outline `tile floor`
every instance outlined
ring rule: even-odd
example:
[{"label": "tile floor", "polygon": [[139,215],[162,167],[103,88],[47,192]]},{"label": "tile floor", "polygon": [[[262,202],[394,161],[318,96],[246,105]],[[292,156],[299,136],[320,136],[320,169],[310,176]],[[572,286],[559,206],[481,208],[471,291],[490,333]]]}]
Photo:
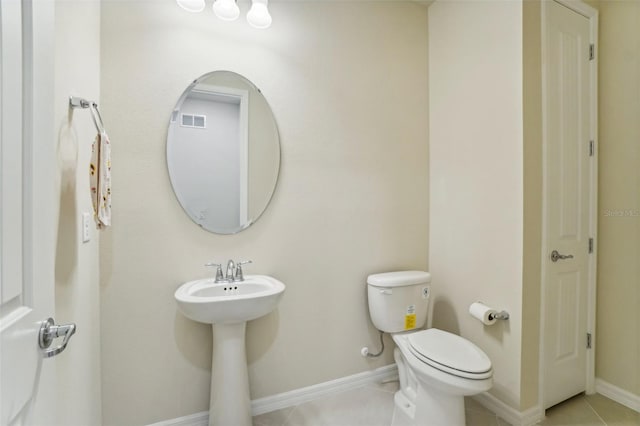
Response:
[{"label": "tile floor", "polygon": [[[370,385],[357,389],[334,394],[317,400],[254,417],[253,422],[254,426],[390,426],[393,409],[393,393],[398,389],[398,381],[387,383]],[[538,425],[545,426],[577,425],[594,426],[640,426],[640,414],[602,396],[597,394],[588,396],[580,395],[546,411],[546,419]],[[507,422],[472,399],[465,398],[466,421],[467,426],[509,426]]]},{"label": "tile floor", "polygon": [[546,411],[546,419],[538,424],[545,426],[578,425],[600,426],[604,425],[611,426],[636,426],[640,425],[640,413],[634,411],[599,394],[592,395],[579,395],[556,406],[552,407]]}]

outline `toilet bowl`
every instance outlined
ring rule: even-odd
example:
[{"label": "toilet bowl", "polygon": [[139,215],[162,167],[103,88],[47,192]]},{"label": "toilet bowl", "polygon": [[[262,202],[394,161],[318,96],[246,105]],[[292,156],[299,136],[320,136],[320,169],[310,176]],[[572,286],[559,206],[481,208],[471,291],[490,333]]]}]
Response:
[{"label": "toilet bowl", "polygon": [[434,328],[415,332],[392,334],[393,339],[397,346],[394,352],[394,357],[398,366],[400,378],[400,395],[395,398],[396,404],[392,425],[465,425],[464,396],[474,395],[491,389],[493,372],[490,360],[483,352],[469,341],[459,336]]},{"label": "toilet bowl", "polygon": [[492,386],[493,368],[490,360],[484,352],[471,342],[457,335],[433,328],[421,330],[426,323],[430,292],[430,274],[422,271],[403,271],[370,275],[368,279],[368,290],[369,308],[372,321],[379,330],[390,333],[396,345],[394,356],[399,371],[400,387],[394,397],[393,426],[416,426],[439,425],[448,426],[465,425],[464,396],[473,395],[489,390]]}]

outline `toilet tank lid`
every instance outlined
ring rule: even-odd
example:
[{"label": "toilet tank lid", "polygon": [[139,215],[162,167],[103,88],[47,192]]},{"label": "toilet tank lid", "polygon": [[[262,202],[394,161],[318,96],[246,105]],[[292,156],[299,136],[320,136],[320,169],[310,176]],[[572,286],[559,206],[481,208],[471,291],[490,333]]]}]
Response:
[{"label": "toilet tank lid", "polygon": [[431,275],[429,272],[421,271],[399,271],[395,272],[389,272],[369,275],[367,279],[367,283],[373,286],[380,287],[397,287],[420,284],[426,284],[431,282]]}]

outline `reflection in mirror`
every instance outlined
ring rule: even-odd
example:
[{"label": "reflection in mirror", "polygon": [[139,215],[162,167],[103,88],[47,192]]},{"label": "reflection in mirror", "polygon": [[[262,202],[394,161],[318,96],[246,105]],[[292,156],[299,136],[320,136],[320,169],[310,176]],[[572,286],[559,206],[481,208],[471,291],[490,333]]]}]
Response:
[{"label": "reflection in mirror", "polygon": [[221,234],[231,234],[239,232],[254,223],[267,207],[276,186],[280,162],[280,148],[278,130],[271,110],[261,91],[245,78],[235,73],[226,71],[215,71],[198,78],[187,88],[179,99],[172,113],[168,129],[167,146],[167,162],[171,181],[175,194],[184,210],[194,222],[209,231]]}]

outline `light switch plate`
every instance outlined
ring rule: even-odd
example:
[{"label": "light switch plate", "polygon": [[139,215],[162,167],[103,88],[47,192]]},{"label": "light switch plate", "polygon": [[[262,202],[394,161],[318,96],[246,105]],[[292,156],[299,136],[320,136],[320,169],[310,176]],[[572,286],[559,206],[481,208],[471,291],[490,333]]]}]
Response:
[{"label": "light switch plate", "polygon": [[90,229],[91,217],[90,213],[82,213],[82,242],[85,243],[90,241]]}]

